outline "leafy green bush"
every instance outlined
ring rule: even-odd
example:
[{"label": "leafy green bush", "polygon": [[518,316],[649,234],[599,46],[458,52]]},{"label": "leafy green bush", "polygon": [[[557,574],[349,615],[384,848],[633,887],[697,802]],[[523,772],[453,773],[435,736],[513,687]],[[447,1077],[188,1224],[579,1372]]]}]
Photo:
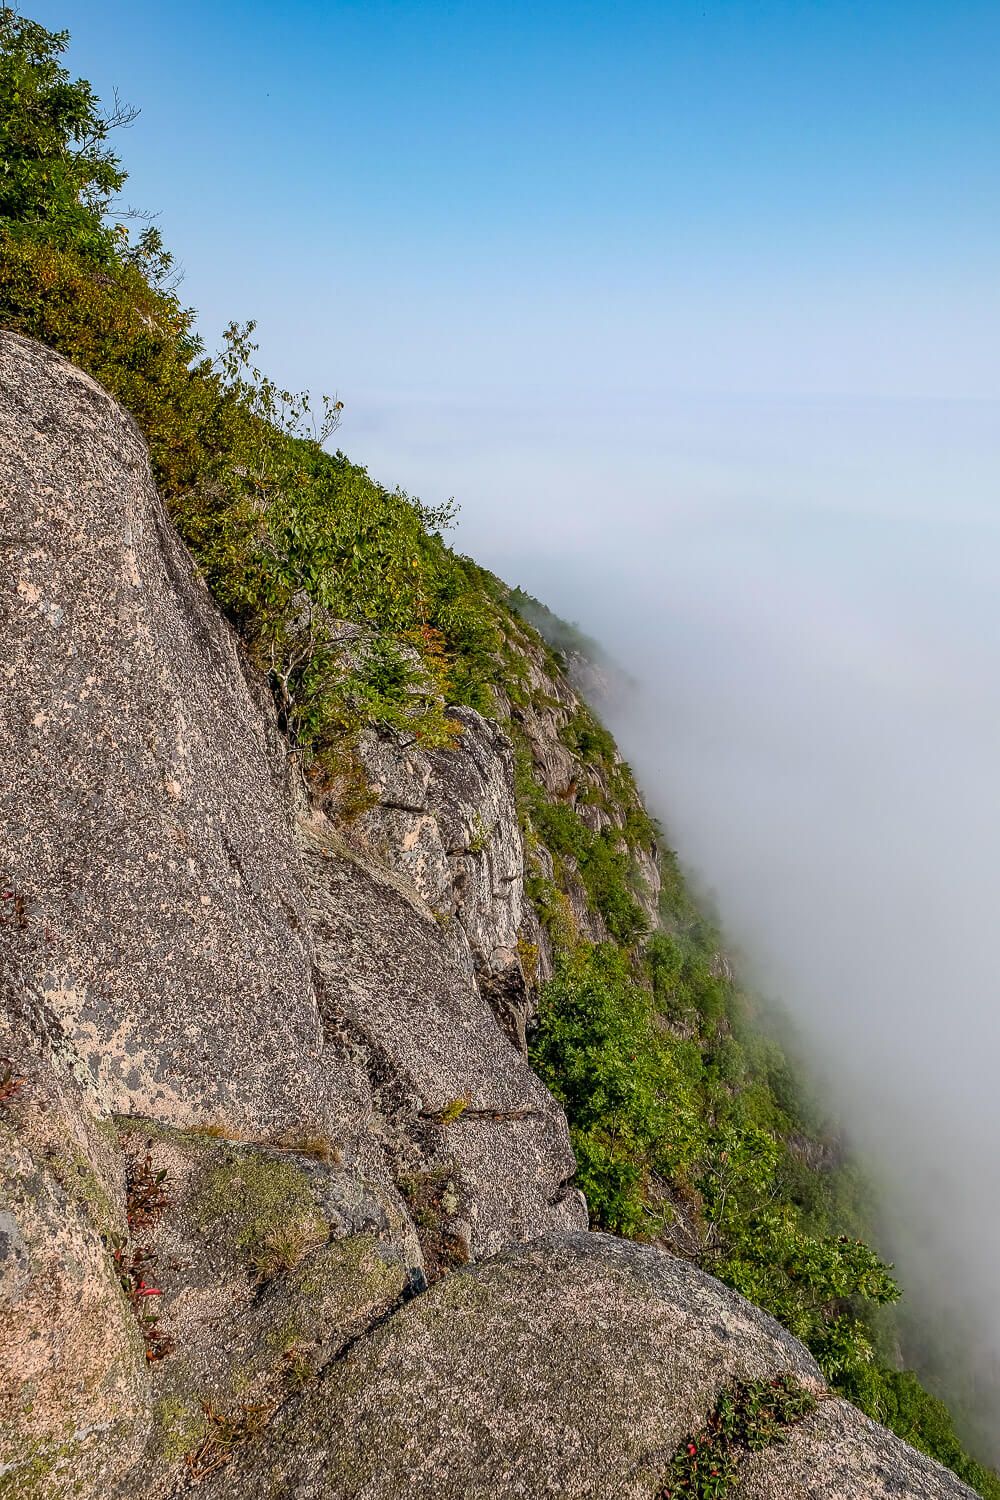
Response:
[{"label": "leafy green bush", "polygon": [[555,977],[541,994],[538,1032],[532,1054],[533,1065],[567,1111],[579,1166],[578,1181],[586,1194],[594,1222],[619,1233],[652,1237],[664,1227],[664,1214],[650,1190],[652,1176],[680,1172],[690,1159],[699,1126],[690,1086],[654,1029],[650,997],[645,989],[633,982],[626,956],[612,944],[591,948],[581,945],[573,955],[560,958]]},{"label": "leafy green bush", "polygon": [[113,126],[131,116],[131,111],[117,109],[111,119],[103,116],[90,85],[82,80],[72,81],[58,60],[68,44],[68,32],[53,33],[5,6],[0,13],[0,177],[0,217],[17,236],[37,242],[70,245],[100,264],[112,255],[115,234],[104,222],[103,215],[125,180],[125,171],[104,143]]},{"label": "leafy green bush", "polygon": [[886,1268],[863,1242],[813,1230],[792,1202],[774,1202],[772,1189],[786,1147],[778,1134],[742,1119],[739,1104],[720,1089],[695,1048],[660,1025],[653,994],[635,981],[627,957],[615,946],[581,947],[559,962],[554,979],[543,991],[532,1062],[566,1109],[580,1166],[579,1177],[596,1223],[621,1233],[653,1238],[667,1229],[673,1217],[671,1192],[696,1192],[704,1265],[777,1317],[808,1343],[833,1379],[871,1361],[874,1351],[859,1311],[893,1300],[899,1294]]}]

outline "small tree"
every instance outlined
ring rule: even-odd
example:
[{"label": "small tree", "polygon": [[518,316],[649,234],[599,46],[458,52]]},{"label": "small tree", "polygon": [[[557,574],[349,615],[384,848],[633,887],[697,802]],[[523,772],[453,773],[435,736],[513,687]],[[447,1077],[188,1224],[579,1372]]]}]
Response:
[{"label": "small tree", "polygon": [[104,216],[127,176],[106,142],[111,129],[130,123],[138,112],[116,100],[112,112],[104,114],[88,81],[74,80],[58,60],[67,47],[68,32],[53,32],[5,7],[0,12],[0,225],[13,234],[75,250],[93,261],[106,262],[114,257],[116,233],[104,223]]}]

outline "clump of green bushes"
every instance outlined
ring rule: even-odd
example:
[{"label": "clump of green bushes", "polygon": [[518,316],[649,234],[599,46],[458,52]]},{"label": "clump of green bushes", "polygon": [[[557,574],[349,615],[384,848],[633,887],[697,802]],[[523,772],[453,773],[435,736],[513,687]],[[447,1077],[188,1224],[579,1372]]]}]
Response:
[{"label": "clump of green bushes", "polygon": [[739,1482],[741,1457],[748,1452],[757,1452],[785,1442],[789,1428],[801,1422],[817,1408],[816,1397],[788,1375],[780,1375],[770,1380],[740,1383],[724,1390],[703,1428],[686,1436],[672,1457],[668,1477],[655,1496],[655,1500],[718,1500]]},{"label": "clump of green bushes", "polygon": [[[307,395],[281,390],[256,367],[252,325],[230,325],[217,357],[207,357],[194,333],[194,315],[177,297],[171,258],[154,228],[132,237],[127,223],[107,223],[126,174],[105,141],[115,121],[104,117],[88,84],[72,80],[59,61],[66,39],[6,9],[0,16],[0,137],[6,165],[0,188],[0,323],[48,343],[97,378],[135,417],[149,445],[155,478],[176,524],[217,599],[244,635],[255,662],[270,674],[288,732],[309,764],[329,756],[363,723],[388,724],[433,746],[452,743],[456,731],[445,702],[490,709],[502,611],[440,537],[454,515],[450,505],[430,510],[400,491],[388,491],[344,456],[324,449],[339,417],[340,403],[326,398],[315,411]],[[337,626],[343,619],[370,625],[385,638],[346,658]]]}]

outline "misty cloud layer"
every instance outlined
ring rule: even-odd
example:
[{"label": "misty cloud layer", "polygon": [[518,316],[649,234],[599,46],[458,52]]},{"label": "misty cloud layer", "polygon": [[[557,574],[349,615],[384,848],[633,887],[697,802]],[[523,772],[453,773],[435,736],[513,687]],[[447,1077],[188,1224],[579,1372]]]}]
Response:
[{"label": "misty cloud layer", "polygon": [[[600,638],[638,681],[638,690],[614,725],[682,857],[714,895],[725,926],[751,977],[791,1011],[823,1086],[881,1183],[882,1233],[909,1295],[911,1358],[956,1339],[957,1392],[965,1403],[973,1380],[985,1437],[1000,1458],[995,1412],[1000,1404],[1000,1091],[1000,494],[1000,422],[988,404],[883,403],[877,407],[763,403],[677,406],[660,414],[655,444],[608,417],[599,435],[553,412],[542,437],[497,435],[489,503],[468,507],[460,543]],[[463,449],[430,421],[404,463],[434,499],[441,481],[452,491]],[[467,442],[491,441],[463,412]]]}]

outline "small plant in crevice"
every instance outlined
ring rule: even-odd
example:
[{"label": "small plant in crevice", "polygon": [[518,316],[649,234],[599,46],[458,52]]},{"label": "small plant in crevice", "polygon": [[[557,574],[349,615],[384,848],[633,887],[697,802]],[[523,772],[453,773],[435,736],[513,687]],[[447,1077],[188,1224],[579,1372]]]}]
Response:
[{"label": "small plant in crevice", "polygon": [[26,1078],[18,1073],[14,1061],[7,1057],[0,1057],[0,1111],[6,1110],[14,1100],[22,1094],[26,1084]]},{"label": "small plant in crevice", "polygon": [[167,1170],[154,1168],[151,1155],[148,1150],[142,1160],[129,1162],[126,1167],[126,1218],[129,1229],[132,1233],[150,1228],[161,1211],[170,1205],[171,1200],[166,1188]]},{"label": "small plant in crevice", "polygon": [[523,974],[529,989],[537,984],[539,969],[539,945],[519,933],[516,944],[516,950]]},{"label": "small plant in crevice", "polygon": [[280,1398],[267,1401],[243,1405],[229,1412],[221,1411],[207,1401],[202,1408],[209,1430],[195,1449],[185,1455],[185,1462],[191,1482],[198,1485],[229,1464],[241,1446],[264,1431],[272,1419],[281,1403]]},{"label": "small plant in crevice", "polygon": [[125,1212],[128,1236],[110,1234],[106,1239],[118,1280],[135,1316],[142,1334],[147,1362],[156,1363],[175,1350],[175,1342],[160,1326],[157,1299],[163,1295],[161,1289],[152,1283],[157,1279],[155,1251],[147,1244],[133,1245],[131,1235],[151,1230],[160,1213],[172,1203],[166,1186],[167,1172],[154,1166],[149,1150],[139,1159],[127,1159],[125,1178]]},{"label": "small plant in crevice", "polygon": [[474,1107],[470,1095],[466,1094],[450,1100],[438,1110],[422,1112],[419,1118],[428,1124],[446,1127],[460,1120],[495,1123],[520,1121],[525,1119],[538,1117],[540,1112],[530,1106],[504,1107]]},{"label": "small plant in crevice", "polygon": [[118,1280],[133,1311],[142,1334],[147,1363],[156,1363],[175,1350],[175,1341],[160,1327],[158,1306],[148,1300],[162,1296],[161,1289],[150,1284],[150,1280],[155,1274],[155,1255],[148,1247],[130,1248],[123,1236],[109,1236],[107,1241]]},{"label": "small plant in crevice", "polygon": [[446,1101],[441,1107],[436,1110],[422,1112],[421,1119],[442,1126],[447,1126],[456,1122],[468,1111],[472,1103],[471,1095],[466,1093]]},{"label": "small plant in crevice", "polygon": [[223,1123],[211,1122],[199,1122],[181,1128],[181,1134],[197,1138],[203,1137],[234,1142],[241,1142],[243,1138],[238,1131]]},{"label": "small plant in crevice", "polygon": [[276,1225],[265,1232],[258,1243],[251,1248],[250,1259],[258,1284],[262,1284],[277,1276],[295,1269],[307,1256],[327,1243],[330,1237],[329,1226],[319,1219],[292,1219],[288,1223]]},{"label": "small plant in crevice", "polygon": [[768,1381],[742,1382],[723,1391],[706,1423],[697,1433],[689,1434],[673,1455],[666,1480],[655,1493],[655,1500],[678,1500],[689,1496],[696,1500],[713,1500],[726,1494],[739,1479],[739,1461],[744,1453],[756,1452],[785,1441],[787,1429],[799,1423],[816,1409],[817,1397],[785,1373]]},{"label": "small plant in crevice", "polygon": [[471,830],[466,852],[471,855],[477,855],[483,853],[488,847],[495,833],[496,825],[487,826],[481,814],[477,811],[473,816]]},{"label": "small plant in crevice", "polygon": [[343,1150],[325,1135],[318,1132],[289,1132],[268,1143],[274,1149],[315,1160],[325,1165],[340,1165],[343,1160]]},{"label": "small plant in crevice", "polygon": [[423,1256],[426,1284],[430,1285],[469,1261],[469,1251],[464,1239],[451,1228],[447,1221],[457,1210],[458,1202],[451,1173],[444,1167],[402,1176],[397,1179],[397,1185],[409,1208]]}]

